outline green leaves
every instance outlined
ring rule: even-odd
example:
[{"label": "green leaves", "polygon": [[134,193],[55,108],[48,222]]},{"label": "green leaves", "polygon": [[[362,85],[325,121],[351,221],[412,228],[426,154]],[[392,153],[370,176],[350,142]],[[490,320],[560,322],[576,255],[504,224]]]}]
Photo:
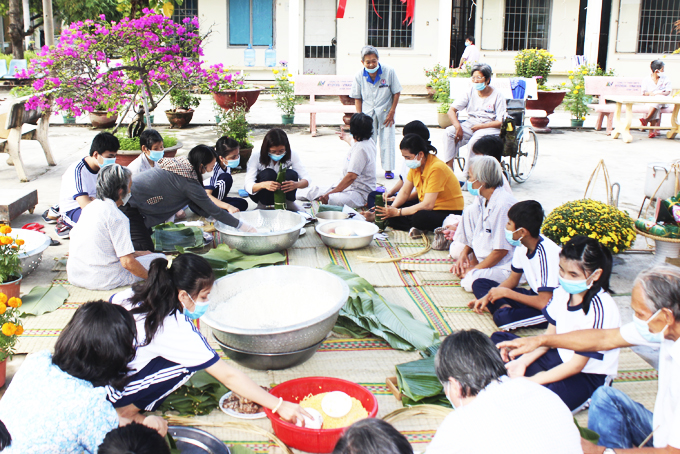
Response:
[{"label": "green leaves", "polygon": [[368,282],[359,276],[339,266],[330,264],[323,269],[345,279],[350,288],[350,294],[347,302],[340,312],[340,316],[334,330],[340,333],[365,337],[369,332],[387,341],[392,348],[403,350],[424,350],[437,341],[439,334],[426,323],[416,320],[408,310],[400,306],[390,304],[382,298]]},{"label": "green leaves", "polygon": [[48,287],[35,287],[26,295],[22,296],[22,305],[20,308],[24,315],[33,315],[38,316],[47,312],[51,312],[60,307],[69,296],[69,292],[61,285],[55,285],[53,284]]},{"label": "green leaves", "polygon": [[204,370],[202,370],[193,375],[187,382],[167,397],[159,409],[161,412],[172,411],[177,411],[181,415],[188,415],[192,416],[209,414],[213,410],[218,407],[220,397],[230,390]]},{"label": "green leaves", "polygon": [[397,376],[399,389],[402,394],[402,403],[406,406],[422,404],[432,404],[452,407],[444,395],[444,390],[435,373],[434,356],[428,358],[401,364],[396,366]]},{"label": "green leaves", "polygon": [[152,237],[154,247],[156,251],[175,251],[177,247],[188,248],[202,247],[204,245],[203,234],[201,228],[181,225],[168,222],[154,227]]},{"label": "green leaves", "polygon": [[[221,244],[216,247],[205,254],[201,254],[210,264],[213,269],[216,279],[235,272],[252,268],[277,264],[285,261],[285,255],[281,253],[273,253],[265,255],[247,255],[235,249],[232,249],[225,244]],[[181,248],[176,248],[182,253],[185,251]]]}]

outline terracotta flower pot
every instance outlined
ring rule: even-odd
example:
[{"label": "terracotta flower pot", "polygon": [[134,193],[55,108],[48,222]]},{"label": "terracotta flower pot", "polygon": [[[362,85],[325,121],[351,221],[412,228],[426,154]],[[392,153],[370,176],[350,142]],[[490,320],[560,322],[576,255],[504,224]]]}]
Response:
[{"label": "terracotta flower pot", "polygon": [[343,105],[355,105],[355,99],[354,99],[347,95],[339,95],[340,100]]},{"label": "terracotta flower pot", "polygon": [[435,90],[434,88],[430,86],[426,86],[426,90],[427,94],[430,99],[433,98],[434,94],[435,94]]},{"label": "terracotta flower pot", "polygon": [[239,166],[244,172],[247,168],[247,164],[250,159],[252,155],[253,149],[252,147],[249,148],[241,147],[239,151],[240,157],[240,161]]},{"label": "terracotta flower pot", "polygon": [[0,388],[4,386],[6,382],[6,368],[7,358],[4,360],[0,361]]},{"label": "terracotta flower pot", "polygon": [[105,129],[113,127],[116,123],[118,118],[118,114],[115,114],[108,116],[109,113],[105,111],[94,111],[89,114],[91,124],[94,128],[101,129]]},{"label": "terracotta flower pot", "polygon": [[8,299],[14,297],[20,298],[20,287],[22,279],[22,276],[17,277],[10,277],[10,281],[4,283],[0,283],[0,293],[4,293]]},{"label": "terracotta flower pot", "polygon": [[244,104],[246,107],[246,112],[248,112],[252,106],[257,100],[262,89],[244,89],[242,90],[228,90],[226,91],[213,93],[213,97],[218,105],[225,110],[229,110],[236,104]]},{"label": "terracotta flower pot", "polygon": [[[116,157],[116,163],[122,166],[127,166],[142,153],[140,150],[119,150]],[[164,153],[164,157],[168,158],[175,157],[179,149],[183,147],[182,143],[178,141],[176,145],[172,147],[165,148]]]},{"label": "terracotta flower pot", "polygon": [[540,132],[550,132],[550,128],[548,128],[549,119],[548,116],[554,112],[555,108],[561,104],[566,94],[566,91],[544,91],[538,90],[538,99],[534,100],[526,100],[526,106],[528,109],[539,110],[543,110],[546,112],[547,116],[543,118],[535,117],[530,118],[532,126]]},{"label": "terracotta flower pot", "polygon": [[189,124],[195,111],[191,109],[186,111],[180,111],[178,112],[170,110],[165,111],[168,120],[171,125],[171,128],[180,129]]}]

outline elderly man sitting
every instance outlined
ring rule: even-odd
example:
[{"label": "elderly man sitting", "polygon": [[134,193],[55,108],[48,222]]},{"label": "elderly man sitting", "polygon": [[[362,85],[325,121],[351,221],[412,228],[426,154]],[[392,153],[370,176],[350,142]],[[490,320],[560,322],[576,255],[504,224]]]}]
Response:
[{"label": "elderly man sitting", "polygon": [[146,251],[135,252],[131,239],[129,220],[119,209],[130,198],[131,178],[131,171],[119,165],[115,164],[104,167],[99,173],[96,188],[98,197],[84,208],[78,223],[72,228],[67,269],[69,282],[76,286],[96,290],[107,290],[128,285],[147,278],[147,271],[152,260],[164,256]]},{"label": "elderly man sitting", "polygon": [[[643,453],[680,453],[680,341],[680,269],[665,265],[660,265],[640,273],[635,281],[631,296],[631,307],[634,313],[633,321],[619,328],[603,330],[596,329],[573,331],[569,333],[523,338],[497,344],[506,355],[506,349],[511,349],[509,356],[513,358],[541,347],[562,348],[580,352],[593,352],[640,345],[660,348],[659,357],[658,391],[653,413],[618,389],[606,386],[599,387],[593,395],[588,416],[588,427],[601,435],[597,446],[584,440],[583,445],[585,454]],[[637,449],[642,443],[644,447]]]},{"label": "elderly man sitting", "polygon": [[478,453],[530,454],[561,454],[582,453],[579,432],[574,423],[569,409],[556,394],[544,387],[525,378],[509,379],[499,352],[487,336],[476,330],[454,332],[445,338],[435,358],[436,375],[441,382],[445,393],[455,410],[446,417],[427,450],[426,454]]}]

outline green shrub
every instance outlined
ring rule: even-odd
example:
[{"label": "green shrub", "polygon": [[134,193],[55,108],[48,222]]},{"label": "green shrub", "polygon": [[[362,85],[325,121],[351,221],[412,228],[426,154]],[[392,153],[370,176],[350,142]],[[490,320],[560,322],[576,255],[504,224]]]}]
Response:
[{"label": "green shrub", "polygon": [[[131,138],[126,137],[123,135],[117,135],[120,145],[120,150],[139,150],[141,149],[139,137]],[[178,141],[177,137],[171,136],[163,136],[163,142],[164,148],[168,148],[177,145]]]}]

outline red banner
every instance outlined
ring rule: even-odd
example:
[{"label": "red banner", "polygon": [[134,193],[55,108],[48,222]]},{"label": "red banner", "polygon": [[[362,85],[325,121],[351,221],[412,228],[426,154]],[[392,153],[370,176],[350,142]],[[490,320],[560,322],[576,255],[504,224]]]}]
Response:
[{"label": "red banner", "polygon": [[347,0],[339,0],[339,3],[336,18],[340,19],[344,18],[344,16],[346,5]]},{"label": "red banner", "polygon": [[405,23],[408,21],[409,25],[411,25],[413,20],[415,4],[415,0],[401,0],[402,3],[406,3],[406,14],[403,23]]}]

